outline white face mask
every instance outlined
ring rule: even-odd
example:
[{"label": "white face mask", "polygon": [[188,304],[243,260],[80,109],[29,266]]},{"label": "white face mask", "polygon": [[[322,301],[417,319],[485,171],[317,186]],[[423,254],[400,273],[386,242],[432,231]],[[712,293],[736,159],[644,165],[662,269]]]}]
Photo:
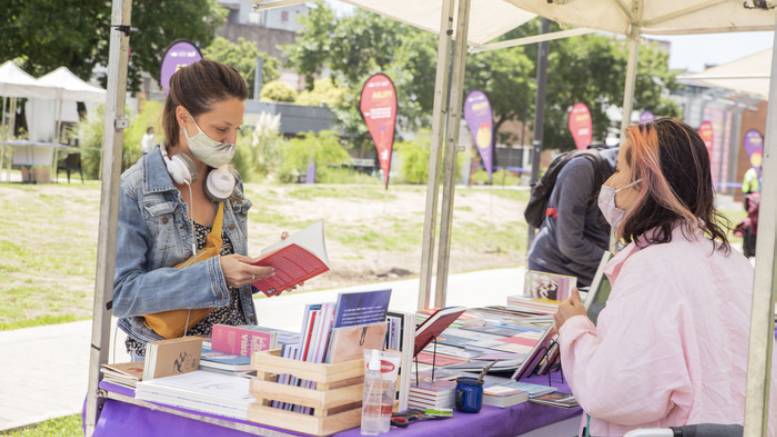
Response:
[{"label": "white face mask", "polygon": [[614,228],[621,222],[626,213],[623,209],[616,207],[616,196],[618,192],[622,191],[638,184],[642,180],[639,179],[623,187],[616,189],[610,186],[604,185],[601,187],[598,199],[598,205],[606,221]]},{"label": "white face mask", "polygon": [[214,168],[218,168],[230,162],[234,156],[236,149],[235,144],[223,143],[214,140],[204,133],[192,117],[194,123],[198,130],[197,134],[190,136],[184,126],[183,131],[189,148],[194,157],[195,157],[207,165]]}]

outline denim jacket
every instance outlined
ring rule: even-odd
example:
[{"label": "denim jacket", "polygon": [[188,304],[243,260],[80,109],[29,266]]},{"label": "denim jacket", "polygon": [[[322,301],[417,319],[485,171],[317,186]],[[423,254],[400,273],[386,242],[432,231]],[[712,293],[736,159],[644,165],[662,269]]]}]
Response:
[{"label": "denim jacket", "polygon": [[[168,173],[158,146],[145,155],[134,165],[123,173],[121,179],[118,224],[116,265],[112,311],[119,319],[118,326],[132,337],[143,342],[157,340],[161,338],[145,325],[142,315],[161,311],[225,306],[229,303],[230,292],[217,256],[182,269],[173,267],[192,256],[192,229],[187,207]],[[234,246],[235,253],[246,255],[247,250],[246,217],[251,204],[243,195],[242,183],[238,183],[231,197],[224,203],[224,230]],[[251,294],[255,291],[250,285],[239,289],[242,310],[248,323],[256,324],[256,316]]]}]

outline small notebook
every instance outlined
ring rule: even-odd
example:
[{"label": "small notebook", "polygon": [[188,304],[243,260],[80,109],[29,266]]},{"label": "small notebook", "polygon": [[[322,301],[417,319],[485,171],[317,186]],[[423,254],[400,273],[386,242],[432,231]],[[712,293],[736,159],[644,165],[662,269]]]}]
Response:
[{"label": "small notebook", "polygon": [[330,346],[330,351],[328,355],[330,363],[335,363],[363,358],[363,353],[364,349],[383,349],[386,335],[387,325],[385,321],[368,325],[360,325],[337,328],[333,330]]},{"label": "small notebook", "polygon": [[147,381],[158,378],[186,373],[193,371],[198,370],[200,363],[200,359],[203,339],[200,337],[183,337],[181,338],[151,342],[146,345],[146,353],[144,369],[142,380]]}]

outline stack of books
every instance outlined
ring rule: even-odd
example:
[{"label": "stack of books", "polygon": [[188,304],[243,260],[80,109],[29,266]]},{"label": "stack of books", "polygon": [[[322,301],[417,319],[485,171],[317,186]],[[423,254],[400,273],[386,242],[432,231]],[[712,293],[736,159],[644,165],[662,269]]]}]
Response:
[{"label": "stack of books", "polygon": [[560,408],[574,408],[579,406],[573,395],[567,393],[555,392],[532,398],[531,401],[533,403],[555,407]]},{"label": "stack of books", "polygon": [[196,371],[174,376],[139,382],[135,395],[136,399],[160,403],[240,419],[246,420],[248,406],[254,401],[253,397],[249,392],[249,379],[241,378],[204,371]]},{"label": "stack of books", "polygon": [[529,400],[529,394],[526,392],[517,388],[497,385],[495,385],[484,389],[483,404],[501,408],[506,408],[526,402]]},{"label": "stack of books", "polygon": [[453,408],[454,405],[456,381],[438,380],[431,383],[423,382],[419,384],[411,384],[409,391],[408,407],[423,410],[430,408]]},{"label": "stack of books", "polygon": [[135,388],[140,380],[141,382],[144,369],[144,363],[142,362],[134,362],[110,364],[103,364],[101,367],[101,371],[103,375],[103,380],[109,382],[131,388]]},{"label": "stack of books", "polygon": [[507,299],[507,306],[512,309],[517,309],[542,314],[555,314],[560,303],[559,301],[537,298],[533,298],[520,295],[510,296]]}]

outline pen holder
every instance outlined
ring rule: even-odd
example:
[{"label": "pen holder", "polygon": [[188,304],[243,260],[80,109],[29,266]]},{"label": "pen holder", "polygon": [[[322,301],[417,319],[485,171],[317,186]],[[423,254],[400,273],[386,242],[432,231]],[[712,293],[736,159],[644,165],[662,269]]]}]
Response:
[{"label": "pen holder", "polygon": [[457,411],[465,413],[477,413],[482,409],[483,393],[483,382],[477,378],[469,377],[461,377],[457,379],[457,383],[455,391],[455,404]]}]

